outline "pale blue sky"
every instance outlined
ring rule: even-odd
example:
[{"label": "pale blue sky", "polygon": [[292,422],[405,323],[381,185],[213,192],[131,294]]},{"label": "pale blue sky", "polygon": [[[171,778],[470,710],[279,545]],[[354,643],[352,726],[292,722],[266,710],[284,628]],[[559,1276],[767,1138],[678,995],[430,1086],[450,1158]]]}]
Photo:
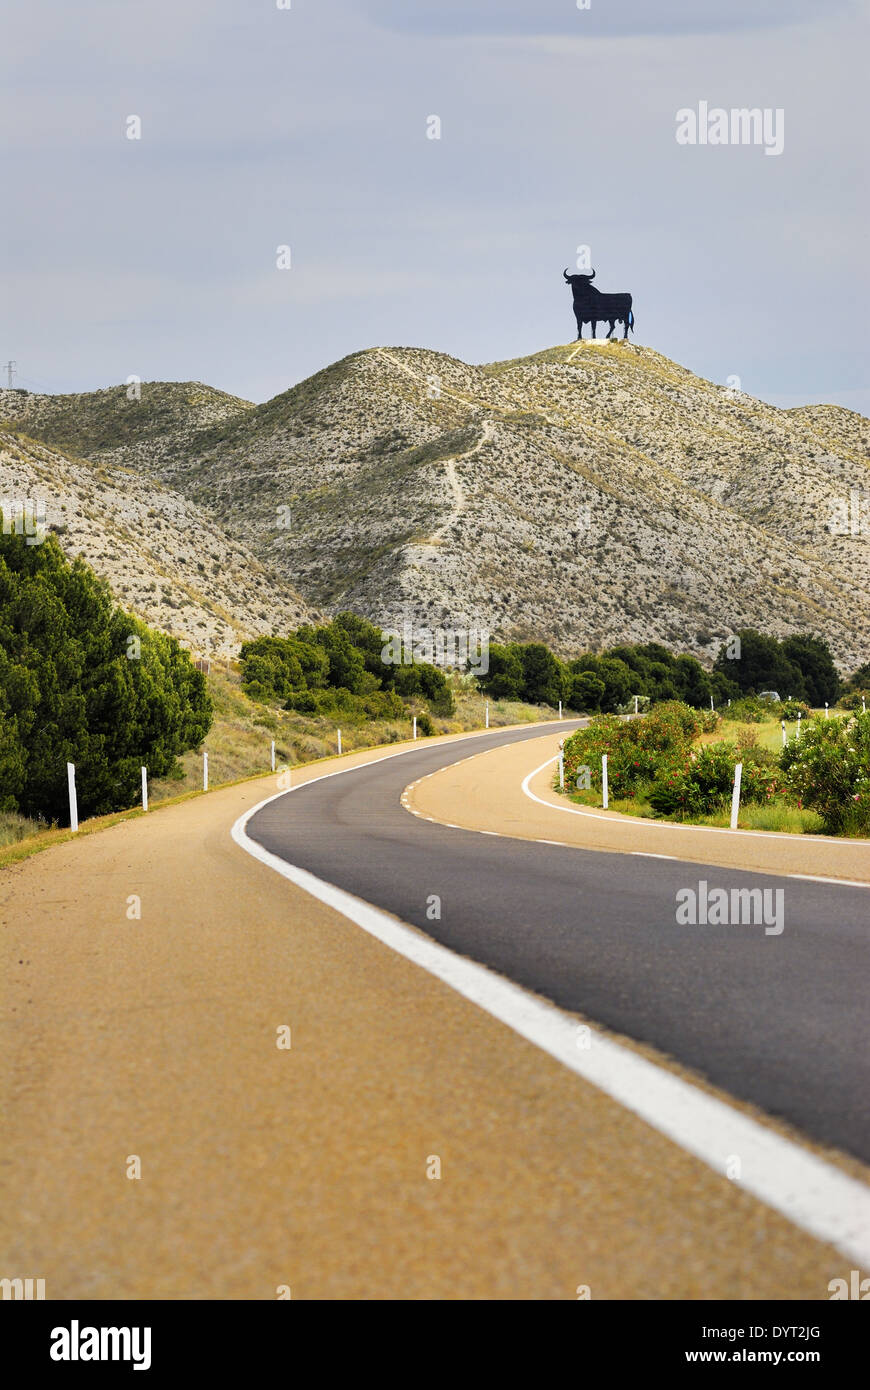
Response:
[{"label": "pale blue sky", "polygon": [[[866,176],[868,5],[860,0],[592,0],[588,11],[569,0],[296,0],[287,11],[265,0],[45,0],[5,14],[3,49],[4,214],[0,223],[0,356],[18,359],[21,385],[56,391],[93,389],[126,379],[198,379],[260,401],[349,352],[378,344],[424,346],[477,362],[522,355],[574,337],[570,295],[559,278],[581,244],[591,245],[598,286],[633,292],[638,338],[716,382],[737,374],[744,390],[783,405],[826,399],[870,413],[867,361]],[[784,109],[785,151],[769,158],[760,147],[681,147],[675,141],[676,111],[704,100],[712,105]],[[293,269],[275,269],[276,248],[291,245]],[[142,117],[142,140],[125,139],[127,116]],[[441,141],[425,138],[430,114],[442,120]]]}]

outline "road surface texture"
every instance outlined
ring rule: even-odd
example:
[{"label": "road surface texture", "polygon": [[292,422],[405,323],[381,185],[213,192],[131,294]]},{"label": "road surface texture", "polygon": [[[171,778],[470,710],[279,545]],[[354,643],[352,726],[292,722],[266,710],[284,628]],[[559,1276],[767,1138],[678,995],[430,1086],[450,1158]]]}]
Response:
[{"label": "road surface texture", "polygon": [[[849,1274],[847,1260],[705,1165],[466,999],[245,853],[229,837],[235,820],[277,790],[273,777],[217,791],[47,850],[0,873],[0,914],[3,1136],[0,1146],[0,1276],[45,1278],[47,1298],[275,1298],[283,1285],[297,1298],[575,1298],[586,1285],[594,1298],[829,1298],[828,1281]],[[286,852],[296,854],[305,825],[319,815],[323,785],[281,800],[276,825],[297,825]],[[394,811],[359,780],[368,828],[386,850]],[[309,836],[339,873],[345,856],[346,805],[337,821]],[[794,1065],[836,1042],[805,1018]],[[416,753],[391,761],[397,784],[415,776]],[[378,867],[379,889],[408,868],[385,857]],[[335,768],[378,762],[381,752],[336,759]],[[445,882],[446,927],[461,905]],[[329,765],[293,770],[294,783],[320,776]],[[438,876],[427,864],[408,902]],[[290,1050],[275,1046],[282,1026],[292,1029]],[[697,1009],[692,993],[676,1001],[681,1012]],[[441,1160],[441,1178],[429,1179],[433,1155]],[[433,855],[451,831],[433,833]]]},{"label": "road surface texture", "polygon": [[[870,1162],[870,1068],[865,1040],[870,1019],[868,889],[625,854],[600,853],[475,833],[411,816],[400,802],[405,785],[428,775],[445,762],[442,748],[424,750],[319,782],[270,803],[249,820],[247,834],[267,850],[420,928],[452,950],[477,960],[551,1001],[672,1056],[728,1093],[792,1124],[818,1142]],[[497,809],[533,766],[521,744],[533,738],[544,759],[555,741],[533,729],[468,740],[462,756],[512,743],[512,760],[493,753],[467,762],[441,812],[444,819],[462,815],[489,762],[496,767],[485,783],[483,798]],[[774,936],[761,925],[677,925],[676,893],[703,880],[711,886],[781,891],[783,930]],[[440,920],[431,920],[433,897],[439,901]],[[529,820],[536,804],[527,800]]]}]

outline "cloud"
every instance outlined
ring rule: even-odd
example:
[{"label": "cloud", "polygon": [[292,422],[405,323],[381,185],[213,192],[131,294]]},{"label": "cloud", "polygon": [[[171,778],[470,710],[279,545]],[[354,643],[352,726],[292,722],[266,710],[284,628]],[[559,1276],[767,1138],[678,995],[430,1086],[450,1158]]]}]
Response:
[{"label": "cloud", "polygon": [[[357,348],[393,341],[440,348],[472,362],[515,357],[566,338],[574,323],[560,270],[588,243],[604,289],[633,291],[641,340],[718,382],[736,372],[753,395],[868,402],[859,365],[866,308],[862,255],[868,196],[861,175],[866,27],[841,0],[642,0],[592,0],[590,11],[577,11],[576,0],[412,0],[295,0],[288,11],[267,0],[186,0],[174,22],[172,0],[120,7],[115,0],[44,0],[17,8],[0,52],[0,111],[15,134],[6,153],[6,214],[0,225],[3,358],[54,389],[87,389],[127,377],[201,379],[259,400]],[[758,148],[680,147],[675,140],[675,112],[704,98],[712,105],[785,108],[787,146],[781,159],[766,159]],[[807,299],[808,279],[824,274],[825,315]],[[127,113],[143,117],[142,141],[124,136]],[[597,31],[621,36],[590,45],[566,35]],[[276,250],[292,245],[293,271],[276,270]],[[443,117],[443,139],[426,138],[429,112]],[[730,33],[694,33],[705,17]],[[487,39],[463,42],[470,21]]]},{"label": "cloud", "polygon": [[588,9],[571,0],[417,0],[410,6],[407,0],[361,0],[363,10],[380,26],[396,31],[434,36],[532,36],[556,34],[572,37],[626,37],[636,35],[672,35],[714,33],[774,27],[857,13],[862,0],[825,0],[823,14],[818,0],[716,0],[590,0]]}]

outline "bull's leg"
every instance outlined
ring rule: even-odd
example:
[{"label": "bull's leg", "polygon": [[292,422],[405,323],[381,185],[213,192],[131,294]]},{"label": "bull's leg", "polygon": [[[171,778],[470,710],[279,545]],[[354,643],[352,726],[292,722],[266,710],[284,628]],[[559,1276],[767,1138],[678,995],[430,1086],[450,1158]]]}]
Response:
[{"label": "bull's leg", "polygon": [[577,322],[578,330],[577,339],[582,341],[582,320],[578,317]]},{"label": "bull's leg", "polygon": [[611,319],[608,320],[609,326],[609,330],[606,336],[608,340],[610,339],[614,331],[615,325],[615,320]]},{"label": "bull's leg", "polygon": [[625,326],[624,339],[625,341],[628,337],[629,329],[629,317],[627,313],[623,321]]},{"label": "bull's leg", "polygon": [[594,318],[591,322],[591,335],[594,340],[596,337],[597,322]]}]

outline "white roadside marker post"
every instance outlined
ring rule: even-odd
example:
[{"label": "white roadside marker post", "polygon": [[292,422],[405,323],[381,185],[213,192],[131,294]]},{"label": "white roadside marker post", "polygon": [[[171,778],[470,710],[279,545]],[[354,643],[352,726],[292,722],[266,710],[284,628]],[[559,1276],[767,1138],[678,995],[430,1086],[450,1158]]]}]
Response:
[{"label": "white roadside marker post", "polygon": [[829,706],[827,700],[825,703],[825,718],[827,719],[829,716]]},{"label": "white roadside marker post", "polygon": [[862,712],[866,713],[866,701],[864,696],[862,694]]},{"label": "white roadside marker post", "polygon": [[731,830],[737,829],[740,800],[742,773],[742,762],[735,764],[731,810],[730,825]]},{"label": "white roadside marker post", "polygon": [[271,743],[271,750],[270,759],[271,771],[274,773],[276,769],[276,763],[275,742],[274,739]]},{"label": "white roadside marker post", "polygon": [[147,766],[141,766],[142,800],[143,811],[147,813],[148,809],[148,791],[147,770]]},{"label": "white roadside marker post", "polygon": [[487,730],[490,726],[489,719],[489,701],[486,701],[485,714],[485,727]]},{"label": "white roadside marker post", "polygon": [[782,743],[783,747],[787,746],[788,739],[785,720],[781,720]]},{"label": "white roadside marker post", "polygon": [[70,816],[70,827],[73,832],[77,832],[79,827],[77,805],[77,798],[75,782],[75,764],[68,762],[67,765],[68,785]]},{"label": "white roadside marker post", "polygon": [[208,791],[208,754],[204,749],[203,754],[203,791]]},{"label": "white roadside marker post", "polygon": [[562,718],[562,702],[560,698],[558,706],[558,715],[560,721]]},{"label": "white roadside marker post", "polygon": [[711,694],[710,699],[710,707],[711,711],[714,711],[714,704],[713,697]]},{"label": "white roadside marker post", "polygon": [[338,755],[342,755],[342,744],[341,731],[339,727],[337,730],[337,747]]},{"label": "white roadside marker post", "polygon": [[564,744],[560,741],[558,759],[559,783],[560,790],[564,791]]},{"label": "white roadside marker post", "polygon": [[799,741],[801,730],[801,720],[802,716],[800,710],[797,717],[796,738]]},{"label": "white roadside marker post", "polygon": [[634,698],[634,713],[636,717],[638,714],[638,696],[636,695],[632,698]]},{"label": "white roadside marker post", "polygon": [[608,777],[608,754],[602,755],[602,786],[603,808],[608,809],[609,800]]},{"label": "white roadside marker post", "polygon": [[415,714],[413,717],[413,740],[417,741],[417,717]]}]

